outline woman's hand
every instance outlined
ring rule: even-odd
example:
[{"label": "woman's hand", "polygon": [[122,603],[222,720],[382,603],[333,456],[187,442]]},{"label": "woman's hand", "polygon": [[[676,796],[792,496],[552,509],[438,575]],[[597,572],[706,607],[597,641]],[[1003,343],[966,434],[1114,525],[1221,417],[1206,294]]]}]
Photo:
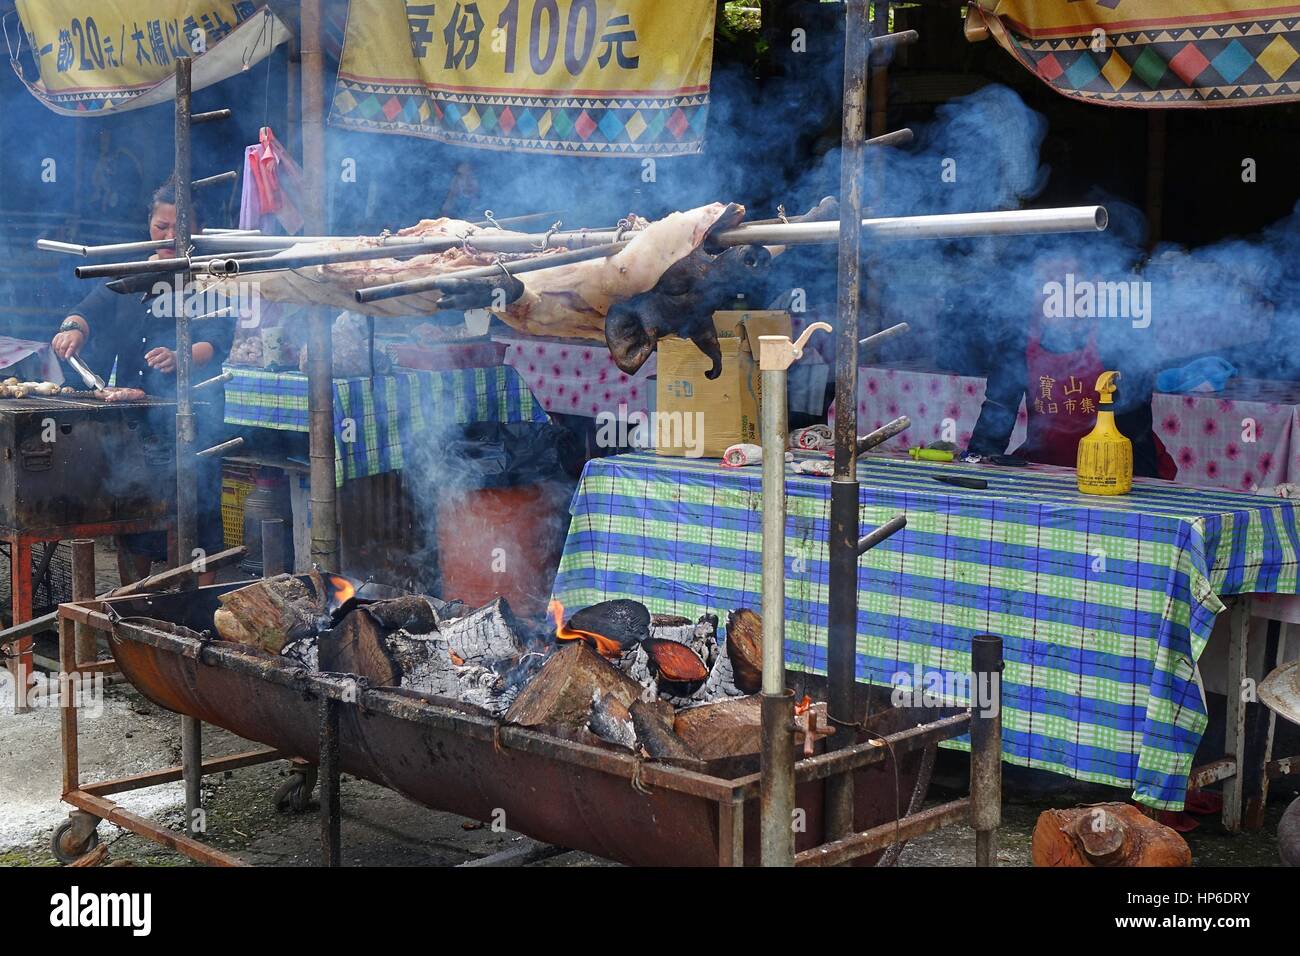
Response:
[{"label": "woman's hand", "polygon": [[176,356],[173,350],[163,347],[158,347],[146,353],[145,360],[150,367],[163,374],[173,374],[176,369]]},{"label": "woman's hand", "polygon": [[67,360],[70,356],[79,354],[86,341],[86,334],[79,330],[58,332],[51,342],[54,353],[61,359]]}]

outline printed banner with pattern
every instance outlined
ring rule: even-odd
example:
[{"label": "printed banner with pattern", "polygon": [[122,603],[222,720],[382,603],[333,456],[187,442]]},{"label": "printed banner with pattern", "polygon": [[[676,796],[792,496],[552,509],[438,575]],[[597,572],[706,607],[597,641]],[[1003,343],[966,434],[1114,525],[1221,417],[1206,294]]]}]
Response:
[{"label": "printed banner with pattern", "polygon": [[1233,106],[1300,100],[1300,4],[1219,0],[1189,4],[1180,0],[980,0],[969,9],[968,36],[983,26],[1029,70],[1062,94],[1080,100],[1114,106],[1165,108]]},{"label": "printed banner with pattern", "polygon": [[[175,100],[175,59],[185,56],[194,58],[192,85],[198,91],[263,60],[276,46],[290,38],[289,29],[258,0],[92,0],[16,0],[23,32],[10,41],[11,65],[32,94],[54,112],[80,117],[141,108]],[[22,56],[27,55],[36,64],[37,80],[27,77]]]},{"label": "printed banner with pattern", "polygon": [[700,152],[707,117],[715,11],[714,0],[502,0],[352,0],[331,121],[337,126],[367,131],[413,135],[452,144],[507,150],[621,156],[667,156]]}]

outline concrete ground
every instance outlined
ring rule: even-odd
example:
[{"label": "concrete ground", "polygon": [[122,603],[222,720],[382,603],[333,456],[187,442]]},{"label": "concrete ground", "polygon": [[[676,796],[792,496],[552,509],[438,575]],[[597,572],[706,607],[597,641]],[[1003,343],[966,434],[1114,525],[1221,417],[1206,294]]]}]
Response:
[{"label": "concrete ground", "polygon": [[[372,783],[345,776],[342,788],[342,842],[344,861],[350,865],[457,865],[525,844],[524,837],[454,815],[432,811]],[[0,865],[58,865],[50,849],[50,835],[71,809],[61,803],[60,719],[56,701],[48,700],[22,716],[12,714],[12,687],[0,680]],[[288,775],[288,762],[282,760],[205,779],[206,842],[251,864],[267,866],[314,865],[320,860],[318,814],[277,812],[273,797]],[[180,758],[179,717],[154,706],[128,684],[117,684],[83,702],[79,756],[83,783],[174,766]],[[1112,789],[1082,785],[1059,776],[1007,768],[999,857],[1002,865],[1029,866],[1031,832],[1042,810],[1124,799],[1126,794]],[[1186,836],[1197,865],[1278,866],[1276,829],[1288,797],[1277,794],[1261,830],[1232,836],[1223,831],[1217,818],[1201,818],[1201,828]],[[955,825],[910,842],[899,861],[900,866],[959,866],[974,860],[974,836],[968,829]],[[192,866],[186,857],[105,822],[98,832],[109,847],[109,860],[154,866]],[[183,824],[184,794],[179,783],[118,795],[121,806],[179,830]],[[935,803],[959,795],[967,771],[965,755],[941,751],[930,796]],[[204,727],[204,756],[228,755],[257,747],[216,727]],[[567,852],[531,866],[598,866],[611,864],[583,853]],[[96,555],[104,587],[117,583],[112,553]]]}]

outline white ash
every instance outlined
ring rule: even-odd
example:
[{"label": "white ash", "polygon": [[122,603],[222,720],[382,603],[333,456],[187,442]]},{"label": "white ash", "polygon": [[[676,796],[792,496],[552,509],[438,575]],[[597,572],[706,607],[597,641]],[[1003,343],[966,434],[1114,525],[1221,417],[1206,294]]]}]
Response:
[{"label": "white ash", "polygon": [[447,698],[478,706],[498,716],[502,715],[510,708],[519,687],[508,683],[497,669],[498,664],[513,664],[513,658],[473,657],[463,652],[471,644],[486,654],[486,647],[469,639],[474,632],[468,632],[449,637],[439,632],[420,635],[399,631],[385,638],[385,642],[401,673],[400,686],[433,696]]},{"label": "white ash", "polygon": [[452,618],[439,620],[436,634],[444,640],[452,651],[465,661],[492,664],[507,660],[516,661],[526,652],[519,640],[514,623],[503,609],[501,598],[492,603],[467,614]]},{"label": "white ash", "polygon": [[285,657],[312,672],[319,672],[318,647],[318,641],[316,637],[309,637],[285,644],[280,651],[281,656]]}]

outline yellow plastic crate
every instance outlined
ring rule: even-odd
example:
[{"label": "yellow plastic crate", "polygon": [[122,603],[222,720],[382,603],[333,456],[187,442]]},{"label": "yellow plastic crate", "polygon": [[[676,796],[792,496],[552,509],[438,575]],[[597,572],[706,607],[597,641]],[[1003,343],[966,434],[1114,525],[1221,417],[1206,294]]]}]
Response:
[{"label": "yellow plastic crate", "polygon": [[236,547],[243,544],[243,530],[242,526],[245,500],[256,487],[254,479],[255,468],[226,462],[223,466],[221,504],[224,542],[226,547]]}]

